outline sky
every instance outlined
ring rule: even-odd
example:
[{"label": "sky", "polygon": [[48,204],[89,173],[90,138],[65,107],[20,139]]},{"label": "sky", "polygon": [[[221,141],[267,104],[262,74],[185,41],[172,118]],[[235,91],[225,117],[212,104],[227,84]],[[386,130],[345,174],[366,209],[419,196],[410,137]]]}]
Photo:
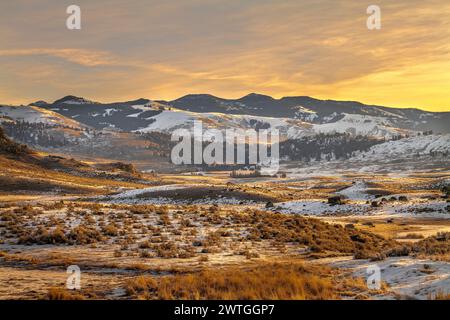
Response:
[{"label": "sky", "polygon": [[[270,95],[274,97],[305,95],[323,99],[354,100],[366,103],[398,107],[416,107],[432,111],[450,111],[450,0],[357,0],[126,0],[16,0],[0,2],[0,104],[26,104],[38,100],[53,101],[63,96],[71,94],[102,102],[122,101],[141,98],[172,100],[191,93],[207,93],[226,98],[238,98],[252,92]],[[66,25],[66,9],[71,3],[81,7],[81,30],[67,30]],[[381,30],[369,30],[366,25],[368,5],[377,4],[381,10]]]}]

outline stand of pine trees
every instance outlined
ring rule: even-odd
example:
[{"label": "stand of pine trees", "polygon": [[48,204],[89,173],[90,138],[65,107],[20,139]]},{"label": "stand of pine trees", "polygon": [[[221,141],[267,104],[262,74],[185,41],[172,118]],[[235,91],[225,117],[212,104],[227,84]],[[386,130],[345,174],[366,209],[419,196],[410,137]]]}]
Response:
[{"label": "stand of pine trees", "polygon": [[356,151],[363,152],[367,151],[374,145],[385,142],[385,139],[378,139],[371,137],[359,135],[355,136],[347,133],[341,133],[325,134],[321,133],[314,136],[308,136],[293,140],[287,140],[280,143],[280,157],[287,157],[291,160],[296,161],[303,161],[305,162],[327,160],[328,161],[336,159],[349,159]]},{"label": "stand of pine trees", "polygon": [[5,132],[9,137],[15,141],[29,145],[39,146],[46,147],[60,147],[65,146],[69,143],[63,133],[55,130],[51,130],[56,127],[48,124],[40,123],[31,123],[23,121],[17,121],[15,122],[3,122],[2,126]]}]

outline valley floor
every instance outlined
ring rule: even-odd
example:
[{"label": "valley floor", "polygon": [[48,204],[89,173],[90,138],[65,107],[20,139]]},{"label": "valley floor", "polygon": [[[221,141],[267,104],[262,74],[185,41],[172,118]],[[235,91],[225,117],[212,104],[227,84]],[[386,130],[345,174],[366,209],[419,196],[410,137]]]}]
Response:
[{"label": "valley floor", "polygon": [[[450,291],[450,206],[442,188],[450,183],[450,169],[443,164],[427,169],[390,170],[380,163],[379,170],[297,168],[290,165],[283,167],[286,178],[252,178],[231,179],[228,172],[147,175],[122,181],[109,177],[78,177],[71,180],[68,174],[49,176],[44,172],[26,177],[35,182],[39,180],[45,192],[39,192],[39,187],[30,190],[0,191],[0,299],[198,299],[393,299],[412,298],[423,299],[448,298]],[[65,289],[67,277],[66,268],[76,264],[81,270],[81,289],[72,291]],[[367,285],[367,267],[374,264],[380,267],[382,286],[378,289],[369,289]],[[2,177],[20,189],[13,177],[25,176],[26,167],[22,171],[3,168]],[[341,196],[342,204],[329,204],[328,197]],[[53,192],[52,187],[64,191]]]}]

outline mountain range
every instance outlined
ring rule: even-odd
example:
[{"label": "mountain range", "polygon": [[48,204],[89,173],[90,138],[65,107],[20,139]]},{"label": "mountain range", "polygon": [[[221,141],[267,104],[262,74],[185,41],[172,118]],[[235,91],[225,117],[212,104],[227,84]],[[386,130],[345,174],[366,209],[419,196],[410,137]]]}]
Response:
[{"label": "mountain range", "polygon": [[405,109],[363,104],[358,102],[350,101],[321,100],[305,96],[287,97],[276,99],[266,95],[252,93],[238,99],[225,99],[206,94],[191,94],[172,101],[141,99],[123,102],[101,103],[74,96],[67,96],[50,103],[38,101],[29,105],[57,113],[72,120],[97,129],[114,128],[125,131],[168,131],[184,125],[193,120],[203,120],[215,127],[240,127],[253,128],[275,126],[291,137],[310,132],[343,132],[379,136],[391,136],[411,131],[429,131],[450,133],[450,112],[431,112],[413,108]]},{"label": "mountain range", "polygon": [[[390,153],[397,158],[403,154],[413,155],[447,154],[450,150],[450,112],[431,112],[418,109],[405,109],[371,105],[350,101],[321,100],[303,96],[276,99],[266,95],[250,94],[238,99],[225,99],[205,94],[194,94],[170,101],[143,99],[121,102],[103,103],[69,95],[50,103],[40,100],[25,106],[0,105],[0,124],[8,135],[16,141],[30,145],[37,149],[65,154],[129,161],[156,159],[158,163],[164,165],[170,155],[171,145],[170,133],[179,128],[192,129],[193,121],[202,121],[204,128],[227,129],[278,129],[281,135],[281,156],[286,159],[303,161],[355,157],[361,151],[373,159],[375,154],[380,154],[380,158],[389,157]],[[403,142],[396,143],[399,138]]]}]

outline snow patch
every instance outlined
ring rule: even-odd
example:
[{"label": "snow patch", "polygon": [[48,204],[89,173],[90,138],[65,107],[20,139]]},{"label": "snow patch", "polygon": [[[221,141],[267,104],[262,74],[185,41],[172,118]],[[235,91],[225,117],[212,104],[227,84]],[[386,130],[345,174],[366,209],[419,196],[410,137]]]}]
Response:
[{"label": "snow patch", "polygon": [[126,191],[115,195],[109,196],[108,197],[108,198],[115,199],[119,199],[134,198],[140,195],[147,193],[163,191],[168,191],[172,190],[185,189],[193,186],[191,185],[165,185],[163,186],[158,186],[140,189],[135,189]]},{"label": "snow patch", "polygon": [[439,292],[446,293],[450,293],[450,263],[446,262],[418,259],[410,257],[396,257],[390,258],[383,261],[372,262],[367,260],[343,260],[331,264],[341,268],[348,268],[353,270],[355,276],[360,277],[367,278],[367,268],[375,264],[379,266],[381,271],[381,280],[387,283],[392,291],[398,294],[418,299],[427,299]]},{"label": "snow patch", "polygon": [[350,200],[357,200],[361,201],[363,200],[367,200],[371,197],[367,194],[367,186],[365,182],[356,182],[356,183],[349,187],[338,192],[336,193],[345,197]]},{"label": "snow patch", "polygon": [[354,204],[332,205],[320,200],[310,200],[306,201],[300,200],[292,201],[278,203],[275,206],[275,210],[284,213],[288,213],[304,215],[331,215],[344,214],[349,215],[364,214],[368,213],[370,209],[369,205],[365,204]]}]

